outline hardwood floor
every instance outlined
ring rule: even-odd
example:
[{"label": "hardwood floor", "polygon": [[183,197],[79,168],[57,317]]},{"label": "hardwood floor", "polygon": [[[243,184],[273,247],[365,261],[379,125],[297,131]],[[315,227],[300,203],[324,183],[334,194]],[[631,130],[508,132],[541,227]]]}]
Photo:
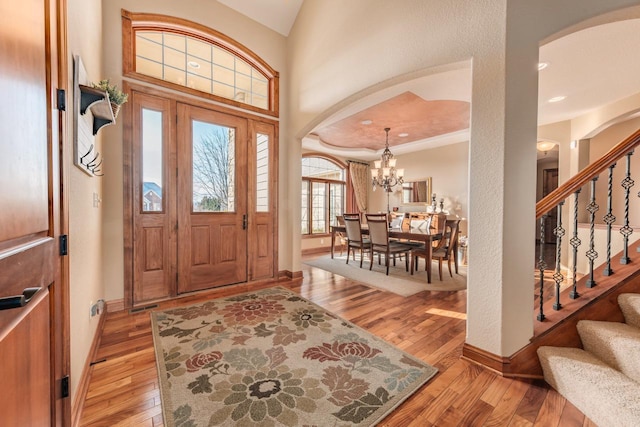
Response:
[{"label": "hardwood floor", "polygon": [[[438,374],[382,421],[379,426],[563,426],[595,426],[579,411],[541,380],[512,380],[504,378],[472,363],[460,359],[465,333],[466,292],[423,292],[407,298],[369,287],[322,270],[304,265],[303,281],[282,281],[276,284],[285,287],[368,330],[439,369]],[[149,311],[134,313],[122,312],[108,313],[98,352],[95,358],[88,392],[80,422],[80,426],[163,426],[150,322]],[[248,286],[240,285],[159,304],[160,309],[248,291]]]}]

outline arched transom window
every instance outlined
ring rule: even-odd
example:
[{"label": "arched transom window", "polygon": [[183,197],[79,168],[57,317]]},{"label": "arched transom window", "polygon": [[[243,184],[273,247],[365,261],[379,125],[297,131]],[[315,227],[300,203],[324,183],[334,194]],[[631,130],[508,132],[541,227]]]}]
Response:
[{"label": "arched transom window", "polygon": [[275,96],[277,92],[278,74],[263,61],[247,48],[218,32],[195,23],[161,15],[137,14],[123,11],[123,29],[125,33],[124,60],[125,75],[144,80],[150,80],[157,84],[198,94],[255,111],[266,112],[277,116],[278,112],[277,100]]}]

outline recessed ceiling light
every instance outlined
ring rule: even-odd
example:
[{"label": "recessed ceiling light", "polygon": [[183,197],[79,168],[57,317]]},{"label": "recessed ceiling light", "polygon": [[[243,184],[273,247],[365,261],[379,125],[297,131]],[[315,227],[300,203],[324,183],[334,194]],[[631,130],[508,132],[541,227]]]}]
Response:
[{"label": "recessed ceiling light", "polygon": [[553,103],[562,101],[567,98],[565,97],[567,96],[555,96],[557,97],[550,98],[548,101],[548,102]]},{"label": "recessed ceiling light", "polygon": [[538,71],[540,71],[548,67],[549,65],[549,63],[545,62],[540,62],[537,67]]},{"label": "recessed ceiling light", "polygon": [[373,123],[372,120],[364,120],[360,122],[362,123],[360,124],[365,125],[369,125]]},{"label": "recessed ceiling light", "polygon": [[198,62],[192,61],[190,61],[186,64],[190,67],[195,69],[199,69],[200,68],[200,64]]},{"label": "recessed ceiling light", "polygon": [[405,137],[409,136],[409,134],[405,132],[406,133],[401,133],[397,135],[400,137]]}]

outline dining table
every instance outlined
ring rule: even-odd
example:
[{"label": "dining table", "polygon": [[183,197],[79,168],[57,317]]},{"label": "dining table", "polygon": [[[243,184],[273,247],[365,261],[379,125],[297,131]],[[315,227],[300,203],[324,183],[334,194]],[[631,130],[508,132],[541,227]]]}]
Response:
[{"label": "dining table", "polygon": [[[405,239],[411,241],[421,242],[425,244],[426,259],[431,261],[432,255],[432,242],[442,238],[442,234],[431,228],[400,228],[390,227],[388,231],[389,238]],[[331,244],[330,248],[331,258],[334,259],[334,250],[336,233],[339,232],[346,233],[346,226],[338,225],[336,226],[331,226]],[[432,269],[431,262],[427,260],[426,264],[427,278],[427,282],[431,284],[431,275]],[[365,224],[361,228],[363,236],[370,234]]]}]

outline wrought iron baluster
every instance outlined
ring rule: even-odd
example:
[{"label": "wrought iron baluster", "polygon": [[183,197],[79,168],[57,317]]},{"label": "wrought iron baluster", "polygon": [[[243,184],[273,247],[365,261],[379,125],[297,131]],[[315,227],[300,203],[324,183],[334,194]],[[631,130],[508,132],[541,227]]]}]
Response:
[{"label": "wrought iron baluster", "polygon": [[554,306],[553,305],[554,310],[559,310],[563,307],[560,302],[560,285],[564,278],[564,277],[561,273],[561,250],[562,238],[565,234],[565,230],[562,225],[562,208],[565,201],[561,201],[557,207],[557,225],[554,231],[556,238],[556,258],[555,271],[553,277],[555,284],[555,292],[556,300]]},{"label": "wrought iron baluster", "polygon": [[586,255],[589,260],[590,269],[589,274],[589,280],[585,283],[588,288],[596,287],[596,282],[594,278],[594,260],[598,257],[598,253],[594,250],[595,244],[595,214],[599,209],[599,207],[595,200],[596,182],[598,178],[597,176],[591,180],[591,201],[587,206],[587,210],[590,214],[590,244],[589,249],[586,253]]},{"label": "wrought iron baluster", "polygon": [[543,321],[545,318],[543,306],[544,300],[543,301],[544,293],[544,272],[546,268],[546,263],[544,259],[545,233],[545,222],[547,217],[547,213],[540,218],[540,239],[538,267],[539,271],[539,281],[540,285],[539,298],[539,313],[536,320]]},{"label": "wrought iron baluster", "polygon": [[576,299],[579,297],[579,293],[577,291],[577,260],[578,248],[581,244],[581,241],[578,236],[578,209],[579,195],[581,190],[579,188],[574,194],[574,208],[573,231],[573,237],[570,239],[570,243],[573,248],[572,285],[572,290],[569,295],[571,299]]},{"label": "wrought iron baluster", "polygon": [[615,163],[609,167],[608,185],[607,196],[607,214],[603,218],[604,223],[607,225],[607,238],[606,261],[606,266],[602,273],[605,277],[614,273],[611,267],[611,238],[612,224],[615,222],[616,218],[612,213],[612,203],[613,181],[613,170],[616,165]]},{"label": "wrought iron baluster", "polygon": [[634,185],[634,181],[631,177],[631,157],[633,154],[633,150],[626,155],[626,174],[624,179],[622,180],[621,185],[625,191],[624,225],[620,230],[620,232],[623,236],[623,254],[620,260],[620,264],[628,264],[630,261],[628,249],[629,236],[633,233],[633,229],[629,225],[629,204],[630,190]]}]

